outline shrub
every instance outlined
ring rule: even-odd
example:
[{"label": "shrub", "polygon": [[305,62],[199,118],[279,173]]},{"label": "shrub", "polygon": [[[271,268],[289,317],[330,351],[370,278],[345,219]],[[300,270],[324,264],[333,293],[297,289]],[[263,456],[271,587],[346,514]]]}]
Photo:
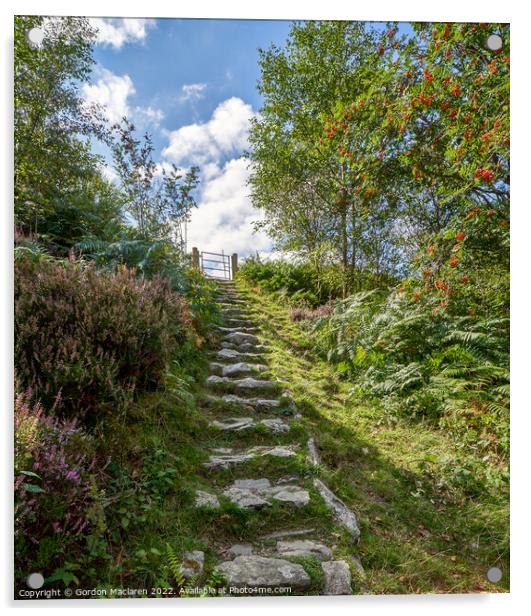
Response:
[{"label": "shrub", "polygon": [[390,413],[423,416],[431,419],[452,430],[464,442],[479,443],[507,455],[509,442],[509,352],[508,319],[465,316],[441,312],[438,298],[427,297],[419,302],[400,292],[391,293],[366,292],[356,294],[337,304],[332,315],[320,319],[315,323],[320,348],[355,385],[353,392],[378,400]]},{"label": "shrub", "polygon": [[14,409],[15,455],[15,538],[18,574],[23,574],[38,567],[53,568],[60,564],[60,555],[71,556],[74,544],[81,543],[91,530],[91,515],[97,503],[92,472],[94,465],[94,448],[90,439],[79,426],[76,419],[64,420],[44,415],[41,404],[34,401],[32,390],[16,391]]},{"label": "shrub", "polygon": [[94,265],[80,261],[38,260],[27,258],[22,254],[15,261],[15,367],[23,386],[30,386],[46,406],[51,406],[60,392],[62,401],[62,411],[67,414],[89,415],[104,404],[114,405],[127,391],[156,387],[162,380],[170,360],[187,353],[196,340],[186,302],[180,295],[171,291],[168,280],[155,276],[151,281],[122,265],[112,271],[97,270]]}]

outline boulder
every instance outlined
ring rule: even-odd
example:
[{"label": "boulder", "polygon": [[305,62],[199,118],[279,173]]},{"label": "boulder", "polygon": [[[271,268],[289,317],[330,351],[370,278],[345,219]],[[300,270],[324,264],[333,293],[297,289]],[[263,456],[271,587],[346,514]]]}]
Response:
[{"label": "boulder", "polygon": [[237,556],[233,561],[224,562],[217,567],[217,571],[221,572],[226,579],[229,587],[237,588],[256,587],[263,587],[272,588],[281,586],[290,587],[292,592],[303,591],[310,587],[311,581],[309,576],[301,565],[277,558],[269,558],[253,555]]},{"label": "boulder", "polygon": [[351,574],[348,565],[345,561],[341,560],[340,561],[322,562],[321,564],[324,574],[325,580],[323,592],[324,595],[352,595],[351,578]]},{"label": "boulder", "polygon": [[332,558],[332,552],[327,546],[320,542],[311,540],[306,540],[277,541],[276,549],[280,556],[285,557],[296,557],[300,556],[305,557],[315,557],[322,561],[329,560]]}]

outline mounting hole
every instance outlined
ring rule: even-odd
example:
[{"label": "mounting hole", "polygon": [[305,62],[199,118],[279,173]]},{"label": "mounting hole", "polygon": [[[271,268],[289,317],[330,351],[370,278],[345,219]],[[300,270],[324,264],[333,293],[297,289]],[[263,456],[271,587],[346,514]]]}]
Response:
[{"label": "mounting hole", "polygon": [[492,34],[487,38],[486,45],[489,49],[493,51],[497,51],[501,49],[503,45],[503,42],[501,36],[497,34]]},{"label": "mounting hole", "polygon": [[498,583],[502,578],[502,572],[500,568],[498,567],[491,567],[487,572],[486,576],[488,580],[489,581],[493,583]]},{"label": "mounting hole", "polygon": [[35,27],[30,29],[27,33],[27,37],[28,41],[31,46],[36,48],[42,46],[44,39],[44,32],[42,28],[38,27]]}]

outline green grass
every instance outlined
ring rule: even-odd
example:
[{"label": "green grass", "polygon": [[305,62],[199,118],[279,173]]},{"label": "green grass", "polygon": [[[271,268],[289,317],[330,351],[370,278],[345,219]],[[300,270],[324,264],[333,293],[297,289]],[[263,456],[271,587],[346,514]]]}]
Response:
[{"label": "green grass", "polygon": [[[274,375],[288,378],[295,401],[302,415],[301,426],[315,437],[325,469],[323,473],[327,483],[358,515],[361,528],[360,557],[366,572],[365,578],[359,580],[358,592],[375,594],[400,593],[496,592],[509,590],[509,529],[508,484],[501,478],[502,470],[495,463],[476,457],[473,450],[463,450],[460,443],[427,422],[397,418],[391,421],[377,404],[368,406],[348,397],[352,385],[341,380],[331,366],[315,355],[310,338],[301,326],[291,322],[287,309],[266,294],[250,289],[239,281],[239,286],[248,293],[252,314],[272,348],[268,361]],[[500,583],[492,584],[485,579],[486,571],[493,566],[499,566],[505,574]]]},{"label": "green grass", "polygon": [[[311,340],[302,327],[291,322],[287,310],[269,297],[242,287],[242,294],[248,298],[250,316],[261,329],[260,336],[268,342],[271,351],[265,356],[273,376],[284,378],[302,417],[291,421],[291,432],[274,436],[261,428],[228,434],[209,427],[208,421],[233,414],[231,405],[205,403],[202,382],[207,373],[207,355],[199,354],[194,369],[195,383],[189,383],[187,396],[176,388],[145,394],[126,412],[110,417],[104,424],[102,456],[111,455],[114,465],[107,469],[108,477],[105,538],[108,553],[82,582],[89,585],[149,588],[168,579],[167,543],[179,558],[185,550],[198,549],[205,551],[205,571],[193,583],[206,584],[227,547],[235,543],[250,542],[279,529],[314,528],[313,537],[334,548],[334,557],[350,561],[358,555],[366,571],[362,576],[351,566],[355,594],[496,592],[508,590],[508,494],[496,468],[475,458],[473,451],[464,451],[445,433],[426,423],[399,418],[391,422],[377,404],[369,406],[347,397],[351,386],[336,375],[332,367],[314,354]],[[307,488],[312,496],[309,506],[298,509],[278,502],[260,511],[242,510],[221,497],[220,510],[199,510],[192,507],[196,488],[219,493],[236,479],[267,477],[272,481],[287,476],[297,477],[297,483]],[[290,458],[260,457],[227,470],[212,471],[202,467],[210,447],[243,447],[290,443],[298,453]],[[312,477],[318,476],[357,513],[361,530],[361,543],[356,547],[347,532],[338,527],[312,485]],[[323,463],[318,469],[307,463],[305,443],[309,434],[314,435]],[[303,562],[313,582],[308,594],[318,594],[322,586],[322,572],[317,563]],[[484,574],[491,566],[498,566],[505,572],[501,583],[489,584]],[[484,468],[474,482],[458,471],[464,467],[476,468],[480,463]],[[257,417],[283,416],[285,409],[251,414]]]}]

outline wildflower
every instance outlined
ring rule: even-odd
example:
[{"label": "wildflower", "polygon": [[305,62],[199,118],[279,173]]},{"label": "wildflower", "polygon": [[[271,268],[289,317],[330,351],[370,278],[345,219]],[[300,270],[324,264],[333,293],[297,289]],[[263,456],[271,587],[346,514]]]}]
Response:
[{"label": "wildflower", "polygon": [[494,179],[494,173],[492,170],[488,169],[481,169],[481,168],[475,171],[475,178],[483,180],[484,182],[489,183]]},{"label": "wildflower", "polygon": [[465,237],[465,235],[463,231],[458,231],[456,234],[455,239],[458,241],[463,241]]},{"label": "wildflower", "polygon": [[426,69],[424,72],[424,79],[430,83],[434,82],[433,81],[433,77],[432,73],[428,70]]},{"label": "wildflower", "polygon": [[449,263],[451,267],[455,267],[457,266],[459,262],[458,258],[454,255],[449,259]]}]

